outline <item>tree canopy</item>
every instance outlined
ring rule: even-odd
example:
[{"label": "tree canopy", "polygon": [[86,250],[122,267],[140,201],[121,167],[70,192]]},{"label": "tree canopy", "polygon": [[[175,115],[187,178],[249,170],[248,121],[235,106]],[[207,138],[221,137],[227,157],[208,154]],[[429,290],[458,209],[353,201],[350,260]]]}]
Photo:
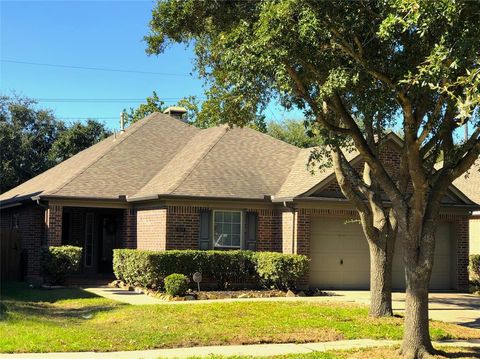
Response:
[{"label": "tree canopy", "polygon": [[93,120],[88,120],[86,124],[76,122],[70,125],[57,119],[51,110],[37,108],[35,101],[27,98],[0,96],[0,192],[2,193],[30,179],[104,138],[110,133],[104,125]]}]

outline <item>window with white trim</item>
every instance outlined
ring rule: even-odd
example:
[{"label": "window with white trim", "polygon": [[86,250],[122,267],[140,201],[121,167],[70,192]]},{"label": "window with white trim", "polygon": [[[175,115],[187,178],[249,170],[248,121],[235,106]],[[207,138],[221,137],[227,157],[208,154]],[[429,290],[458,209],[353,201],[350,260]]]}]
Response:
[{"label": "window with white trim", "polygon": [[242,211],[213,211],[213,249],[241,249],[242,237]]}]

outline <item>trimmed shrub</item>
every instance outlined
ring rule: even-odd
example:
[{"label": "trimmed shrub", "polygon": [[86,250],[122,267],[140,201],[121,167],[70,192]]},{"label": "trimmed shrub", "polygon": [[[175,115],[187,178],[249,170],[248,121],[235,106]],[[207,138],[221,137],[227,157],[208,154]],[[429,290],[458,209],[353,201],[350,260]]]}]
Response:
[{"label": "trimmed shrub", "polygon": [[470,255],[470,260],[469,267],[471,278],[474,281],[480,282],[480,257],[479,253],[474,255]]},{"label": "trimmed shrub", "polygon": [[177,273],[173,273],[164,278],[164,284],[166,293],[172,296],[184,296],[189,288],[189,281],[188,277],[182,274]]},{"label": "trimmed shrub", "polygon": [[279,289],[284,290],[294,288],[302,277],[307,274],[308,270],[309,258],[303,255],[285,254],[270,252],[258,252],[255,254],[257,267],[256,268],[258,275],[264,282],[268,286],[273,286]]},{"label": "trimmed shrub", "polygon": [[51,246],[42,248],[42,267],[44,273],[51,284],[63,284],[68,276],[80,270],[80,266],[82,255],[82,247],[70,246]]},{"label": "trimmed shrub", "polygon": [[222,289],[228,288],[235,284],[243,284],[247,283],[259,284],[260,276],[264,282],[282,289],[294,286],[298,280],[308,271],[308,260],[305,256],[293,255],[284,255],[280,253],[262,252],[254,252],[242,250],[226,251],[181,250],[155,251],[128,249],[114,249],[114,272],[117,278],[134,286],[157,289],[161,289],[167,276],[174,273],[182,274],[190,278],[197,271],[202,273],[204,280],[215,283]]},{"label": "trimmed shrub", "polygon": [[156,289],[162,288],[165,276],[175,273],[182,274],[190,278],[196,272],[201,272],[204,278],[215,282],[223,289],[234,283],[243,283],[251,280],[255,275],[255,264],[253,260],[253,253],[249,251],[217,251],[183,250],[155,251],[128,249],[115,249],[113,263],[114,273],[117,278],[132,285]]}]

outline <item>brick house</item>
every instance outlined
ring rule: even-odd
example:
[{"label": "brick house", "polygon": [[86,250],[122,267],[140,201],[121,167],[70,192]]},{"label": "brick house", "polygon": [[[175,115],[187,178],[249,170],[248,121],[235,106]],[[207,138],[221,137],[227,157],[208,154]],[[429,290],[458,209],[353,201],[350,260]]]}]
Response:
[{"label": "brick house", "polygon": [[[160,250],[183,249],[244,249],[306,254],[311,258],[309,285],[324,288],[367,289],[369,285],[369,260],[368,247],[357,219],[357,213],[340,192],[332,170],[317,170],[313,176],[305,167],[312,150],[298,148],[248,128],[231,128],[223,126],[200,130],[166,114],[155,113],[136,123],[123,132],[110,137],[0,196],[1,228],[18,232],[24,260],[23,271],[27,279],[40,279],[39,250],[43,245],[73,244],[83,247],[83,276],[91,276],[112,271],[112,248],[131,248]],[[431,284],[432,289],[467,289],[468,240],[468,214],[475,204],[453,185],[444,201],[439,229],[434,268]],[[393,172],[398,166],[400,140],[392,134],[384,143],[381,153]],[[394,288],[401,289],[405,287],[401,256],[401,248],[398,244],[393,272]],[[350,153],[350,161],[360,168],[362,164],[358,154]]]}]

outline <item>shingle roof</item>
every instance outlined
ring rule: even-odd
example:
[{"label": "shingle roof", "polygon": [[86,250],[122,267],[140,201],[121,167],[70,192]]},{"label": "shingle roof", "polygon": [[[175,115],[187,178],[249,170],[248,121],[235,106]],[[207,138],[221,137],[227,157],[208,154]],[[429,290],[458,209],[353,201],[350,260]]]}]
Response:
[{"label": "shingle roof", "polygon": [[173,195],[207,197],[261,198],[265,195],[272,195],[276,193],[284,181],[300,149],[247,128],[230,128],[223,126],[202,130],[164,114],[155,113],[131,126],[123,133],[112,136],[89,148],[34,178],[0,196],[0,202],[22,197],[47,196],[114,199],[124,195],[131,200],[160,195]]},{"label": "shingle roof", "polygon": [[452,183],[461,191],[471,200],[476,203],[480,205],[480,158],[478,158],[474,164],[467,173],[461,176]]},{"label": "shingle roof", "polygon": [[[108,138],[15,188],[0,195],[0,201],[4,202],[38,195],[83,198],[117,199],[125,195],[129,201],[166,196],[208,197],[259,199],[269,196],[277,199],[298,197],[307,192],[332,175],[332,169],[318,170],[312,175],[306,167],[312,149],[301,149],[248,128],[222,126],[201,130],[165,114],[155,113],[132,125],[123,133]],[[453,183],[475,202],[480,203],[480,174],[477,170],[467,179],[461,178]],[[347,152],[348,160],[356,158],[357,152]]]}]

